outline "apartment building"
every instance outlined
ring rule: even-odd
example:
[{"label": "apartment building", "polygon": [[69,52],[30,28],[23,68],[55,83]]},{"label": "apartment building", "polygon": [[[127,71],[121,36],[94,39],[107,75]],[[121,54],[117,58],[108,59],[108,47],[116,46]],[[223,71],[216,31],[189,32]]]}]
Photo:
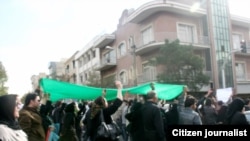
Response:
[{"label": "apartment building", "polygon": [[31,78],[32,91],[35,91],[39,86],[39,80],[42,78],[46,78],[47,76],[47,74],[45,73],[40,73],[37,75],[32,75]]},{"label": "apartment building", "polygon": [[48,68],[49,70],[49,75],[48,73],[49,78],[51,78],[59,80],[66,79],[63,77],[67,76],[65,74],[65,63],[67,59],[66,58],[62,58],[61,60],[57,62],[55,61],[53,61],[49,62]]},{"label": "apartment building", "polygon": [[[247,88],[250,86],[250,41],[249,33],[250,19],[245,18],[238,16],[229,14],[228,4],[226,0],[171,0],[154,0],[140,6],[138,9],[125,9],[120,18],[116,29],[113,33],[107,34],[102,34],[95,37],[79,51],[77,52],[64,63],[64,73],[70,76],[70,82],[82,85],[86,85],[90,83],[90,78],[94,76],[94,79],[101,82],[101,87],[108,87],[115,80],[121,80],[125,87],[129,87],[148,82],[156,81],[157,75],[160,71],[159,66],[154,66],[149,63],[149,60],[157,56],[160,48],[165,43],[165,39],[172,41],[176,39],[180,39],[180,44],[187,45],[192,44],[196,54],[201,56],[205,63],[204,73],[210,77],[210,81],[214,83],[214,89],[230,87],[235,87],[237,94],[250,94],[250,89]],[[50,65],[50,74],[54,74],[53,68],[57,65],[51,61]],[[242,40],[246,45],[246,51],[241,51]],[[205,86],[200,91],[207,91],[210,86]],[[200,3],[200,7],[194,8],[194,3]]]},{"label": "apartment building", "polygon": [[76,54],[80,51],[76,51],[71,57],[64,62],[65,70],[65,78],[67,82],[73,83],[77,83],[76,78],[77,78],[76,75],[77,77],[76,72],[76,67],[75,58]]},{"label": "apartment building", "polygon": [[[159,49],[164,43],[164,39],[174,40],[179,39],[181,44],[193,44],[196,53],[204,59],[205,65],[204,73],[210,77],[216,89],[221,88],[232,87],[236,88],[237,93],[242,94],[250,94],[250,89],[246,89],[250,86],[250,69],[249,30],[250,20],[242,17],[229,14],[228,3],[224,0],[216,0],[203,2],[200,7],[195,10],[193,8],[194,3],[202,1],[198,0],[155,0],[142,5],[137,9],[124,10],[119,20],[119,24],[117,25],[117,29],[114,33],[102,35],[94,44],[95,48],[99,49],[100,62],[96,70],[100,71],[101,79],[104,82],[109,79],[116,79],[121,80],[125,87],[132,86],[151,81],[155,81],[160,68],[157,66],[153,66],[148,63],[151,58],[157,56]],[[240,49],[242,39],[246,44],[247,48],[247,52],[241,52]],[[206,91],[210,86],[206,86],[200,91]]]},{"label": "apartment building", "polygon": [[[74,58],[76,67],[76,83],[82,85],[87,85],[92,82],[89,82],[90,78],[97,80],[95,81],[100,81],[100,75],[99,71],[97,71],[96,72],[95,67],[97,67],[100,61],[99,54],[99,50],[97,47],[96,49],[94,43],[99,41],[98,40],[100,36],[96,36],[78,52],[76,54]],[[90,77],[95,77],[93,78]]]}]

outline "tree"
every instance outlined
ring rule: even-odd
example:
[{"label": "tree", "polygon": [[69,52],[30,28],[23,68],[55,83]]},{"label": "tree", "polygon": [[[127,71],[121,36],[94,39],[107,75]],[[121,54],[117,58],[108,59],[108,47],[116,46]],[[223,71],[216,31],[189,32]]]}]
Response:
[{"label": "tree", "polygon": [[193,48],[191,45],[180,45],[179,40],[177,40],[170,42],[167,40],[165,40],[165,45],[163,45],[160,49],[159,55],[156,57],[154,63],[161,66],[164,70],[158,74],[157,78],[159,82],[161,82],[173,84],[178,84],[187,85],[191,91],[196,92],[201,89],[204,85],[208,85],[209,83],[209,77],[203,74],[204,66],[204,62],[202,58],[194,53]]},{"label": "tree", "polygon": [[8,94],[7,93],[7,89],[4,85],[7,81],[8,79],[5,69],[1,61],[0,62],[0,95]]},{"label": "tree", "polygon": [[68,74],[60,74],[62,75],[57,75],[52,79],[61,80],[59,81],[69,82],[70,80],[70,78]]},{"label": "tree", "polygon": [[87,81],[87,85],[89,86],[96,87],[101,87],[101,82],[100,73],[95,71],[91,71],[90,73],[89,71],[89,76]]},{"label": "tree", "polygon": [[102,79],[102,87],[105,88],[115,88],[115,82],[114,84],[115,80],[115,77],[116,79],[115,75],[111,75]]}]

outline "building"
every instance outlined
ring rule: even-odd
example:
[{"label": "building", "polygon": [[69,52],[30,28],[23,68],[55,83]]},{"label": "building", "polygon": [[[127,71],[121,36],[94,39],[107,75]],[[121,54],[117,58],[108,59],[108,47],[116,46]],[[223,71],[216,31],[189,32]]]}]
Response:
[{"label": "building", "polygon": [[[157,73],[160,69],[156,66],[150,66],[148,60],[157,55],[159,47],[164,44],[164,39],[174,40],[179,39],[182,44],[193,44],[196,54],[200,55],[205,61],[205,67],[204,72],[209,76],[214,84],[215,89],[221,88],[232,87],[236,88],[238,94],[250,94],[250,90],[246,88],[250,85],[250,67],[249,32],[250,20],[242,17],[229,14],[227,1],[223,0],[216,0],[212,1],[208,0],[202,3],[200,7],[193,11],[193,5],[201,0],[166,0],[156,0],[145,4],[136,9],[124,10],[118,24],[117,29],[114,33],[102,35],[94,44],[100,51],[100,63],[97,69],[101,73],[102,83],[109,79],[120,79],[124,85],[128,87],[156,80]],[[240,52],[241,40],[245,41],[247,48],[246,52]],[[207,91],[209,86],[202,88],[202,91]]]},{"label": "building", "polygon": [[39,80],[42,78],[47,78],[47,74],[45,73],[40,73],[37,75],[32,75],[31,79],[32,91],[34,92],[39,86]]},{"label": "building", "polygon": [[[250,19],[230,14],[227,1],[225,0],[154,0],[140,6],[138,9],[125,9],[120,18],[116,29],[113,33],[97,35],[78,52],[73,55],[64,66],[67,73],[74,75],[72,82],[83,85],[91,84],[90,79],[94,77],[95,81],[100,81],[102,87],[110,87],[114,80],[121,80],[125,88],[148,82],[155,81],[160,70],[158,66],[150,65],[149,60],[155,57],[159,52],[159,48],[165,43],[165,39],[172,41],[179,38],[181,44],[186,45],[192,44],[196,54],[202,57],[205,63],[204,73],[209,76],[214,85],[215,89],[231,87],[235,88],[237,94],[250,94],[250,89],[247,88],[250,86],[250,40],[249,33]],[[51,76],[55,73],[56,63],[52,61],[49,66]],[[209,88],[209,84],[200,90],[206,92]],[[70,71],[70,64],[74,65],[76,70]],[[242,52],[241,48],[245,46],[246,48]],[[198,3],[201,7],[194,7]]]},{"label": "building", "polygon": [[49,72],[48,77],[49,75],[49,78],[60,80],[65,79],[64,77],[66,76],[65,73],[65,63],[67,59],[64,58],[62,59],[58,62],[53,61],[49,62],[49,67],[48,65]]},{"label": "building", "polygon": [[65,69],[65,81],[72,83],[77,83],[76,78],[77,78],[76,75],[77,77],[76,73],[76,69],[75,56],[79,51],[76,51],[69,59],[65,61],[64,65]]},{"label": "building", "polygon": [[100,75],[99,71],[96,71],[95,69],[100,61],[100,60],[99,56],[98,58],[99,50],[97,47],[96,49],[94,44],[99,37],[100,36],[97,36],[94,38],[87,44],[77,53],[76,54],[74,60],[75,58],[76,72],[76,83],[80,85],[87,85],[94,82],[90,82],[90,78],[96,80],[98,83],[100,80]]}]

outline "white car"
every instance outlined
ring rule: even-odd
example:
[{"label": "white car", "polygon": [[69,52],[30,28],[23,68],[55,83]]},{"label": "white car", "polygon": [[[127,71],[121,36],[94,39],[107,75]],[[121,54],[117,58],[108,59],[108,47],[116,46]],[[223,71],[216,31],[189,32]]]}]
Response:
[{"label": "white car", "polygon": [[245,111],[244,113],[249,124],[250,124],[250,111]]}]

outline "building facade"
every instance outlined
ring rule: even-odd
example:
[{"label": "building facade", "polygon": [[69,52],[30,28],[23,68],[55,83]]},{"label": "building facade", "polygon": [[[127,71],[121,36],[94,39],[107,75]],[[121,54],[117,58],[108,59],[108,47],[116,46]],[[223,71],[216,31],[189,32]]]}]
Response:
[{"label": "building facade", "polygon": [[65,68],[65,79],[66,79],[65,81],[72,83],[77,83],[76,78],[77,78],[76,75],[77,77],[76,72],[76,65],[75,58],[76,54],[80,51],[76,51],[70,58],[66,60],[64,64]]},{"label": "building facade", "polygon": [[43,78],[47,78],[47,74],[45,73],[40,73],[37,75],[33,75],[31,78],[32,91],[34,92],[38,87],[39,89],[39,80]]},{"label": "building facade", "polygon": [[100,61],[100,58],[98,57],[99,53],[99,49],[97,48],[95,48],[94,44],[97,40],[100,37],[98,36],[97,36],[94,38],[87,44],[77,53],[76,54],[74,60],[75,60],[76,70],[76,83],[80,85],[86,85],[94,82],[90,82],[90,79],[92,79],[98,82],[100,81],[100,75],[99,71],[96,71],[95,69]]},{"label": "building facade", "polygon": [[[122,81],[124,87],[128,87],[135,86],[140,84],[157,80],[157,75],[160,71],[159,66],[155,66],[149,63],[150,60],[158,55],[160,47],[165,44],[166,39],[171,41],[179,39],[181,45],[192,45],[196,54],[203,58],[205,65],[204,72],[210,79],[213,83],[215,89],[230,87],[235,88],[237,94],[250,94],[250,89],[247,88],[250,86],[250,39],[249,35],[250,19],[230,14],[227,0],[155,0],[144,4],[136,9],[125,9],[120,18],[116,30],[112,33],[99,35],[95,37],[78,52],[73,55],[64,65],[64,69],[70,76],[74,76],[70,82],[85,85],[89,84],[91,78],[100,81],[102,87],[109,87],[116,80]],[[49,68],[52,75],[56,64],[51,62]],[[209,85],[202,88],[201,91],[208,91]],[[241,50],[242,45],[246,45],[246,51]],[[198,2],[201,7],[193,8]]]},{"label": "building facade", "polygon": [[[195,53],[203,58],[205,63],[204,73],[210,76],[210,81],[214,83],[215,89],[230,87],[236,88],[238,94],[249,94],[250,92],[247,88],[250,84],[250,78],[249,74],[250,70],[249,57],[250,57],[249,42],[249,30],[250,20],[242,17],[229,14],[228,3],[224,0],[220,0],[208,1],[201,3],[201,7],[192,12],[193,4],[201,1],[199,0],[170,0],[164,1],[160,0],[156,0],[152,2],[146,3],[135,10],[124,10],[117,26],[117,30],[113,33],[104,35],[100,39],[94,46],[100,50],[100,63],[97,69],[100,71],[102,82],[106,79],[117,79],[122,81],[125,86],[132,86],[151,81],[155,81],[159,70],[158,66],[153,66],[149,64],[149,60],[157,56],[159,49],[164,43],[165,39],[172,40],[179,39],[181,44],[193,44]],[[241,42],[243,39],[247,47],[246,53],[241,51]],[[202,88],[202,91],[207,91],[209,86]]]},{"label": "building facade", "polygon": [[53,61],[49,62],[48,68],[49,70],[49,75],[48,73],[49,78],[60,80],[64,79],[62,80],[64,80],[65,75],[66,77],[65,72],[65,63],[67,59],[64,58],[62,59],[61,60],[57,62]]}]

